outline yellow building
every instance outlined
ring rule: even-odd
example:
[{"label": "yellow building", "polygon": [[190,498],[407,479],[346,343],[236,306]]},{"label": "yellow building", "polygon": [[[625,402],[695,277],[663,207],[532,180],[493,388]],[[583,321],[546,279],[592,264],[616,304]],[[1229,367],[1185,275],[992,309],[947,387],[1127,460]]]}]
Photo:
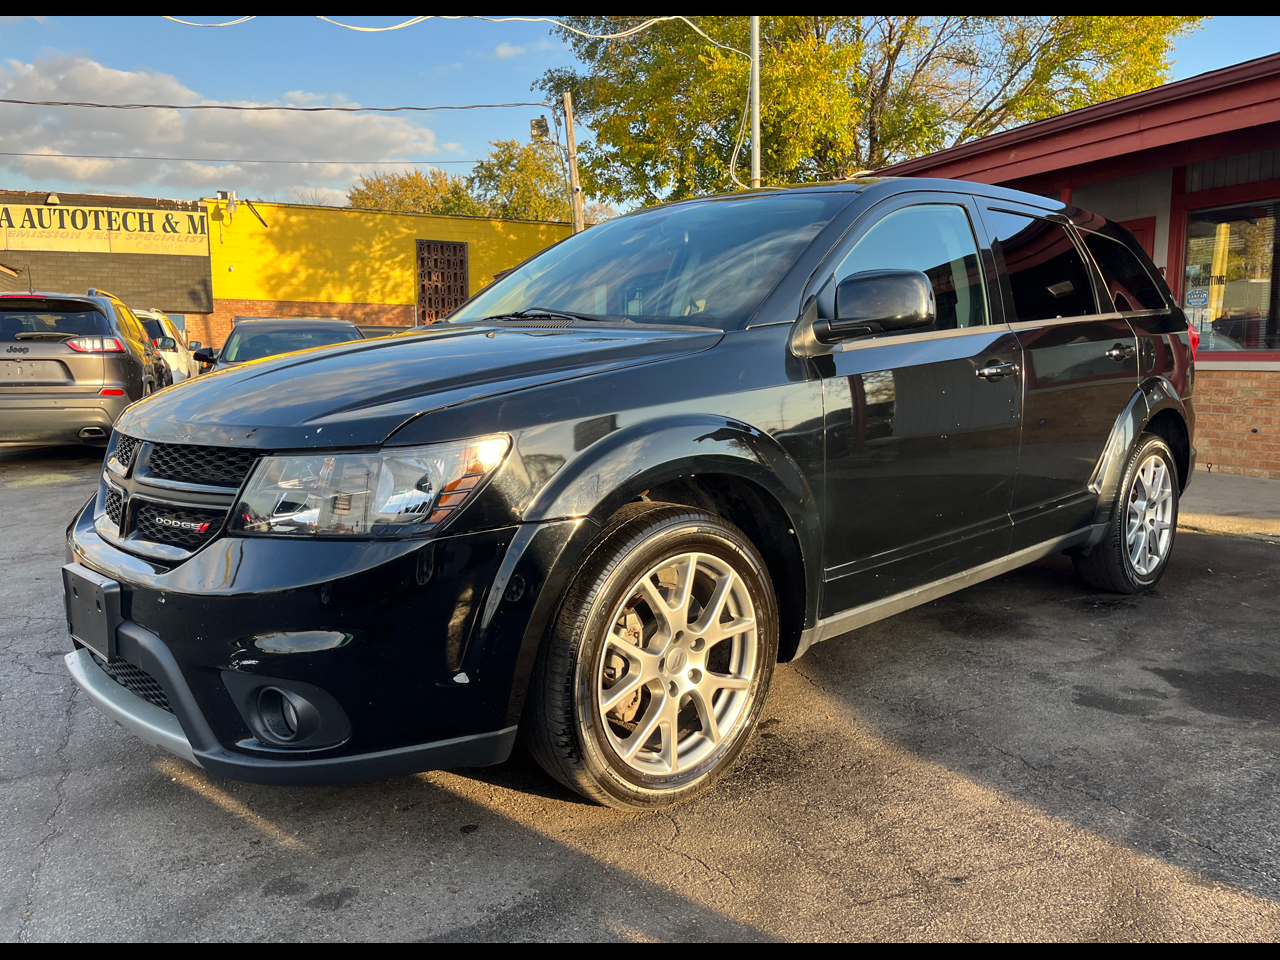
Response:
[{"label": "yellow building", "polygon": [[221,197],[207,200],[209,261],[212,289],[212,314],[186,314],[187,338],[218,346],[226,337],[236,316],[337,316],[365,325],[409,326],[438,319],[493,280],[493,276],[571,234],[570,224],[392,213],[346,208],[234,200]]}]

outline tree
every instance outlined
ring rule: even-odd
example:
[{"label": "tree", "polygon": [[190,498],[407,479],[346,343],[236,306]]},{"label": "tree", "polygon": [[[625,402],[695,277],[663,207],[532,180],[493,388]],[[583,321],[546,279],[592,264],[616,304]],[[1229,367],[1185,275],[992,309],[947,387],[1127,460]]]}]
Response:
[{"label": "tree", "polygon": [[493,141],[488,156],[477,162],[468,181],[472,194],[489,209],[493,216],[504,218],[534,220],[569,221],[571,217],[564,169],[553,145],[545,141],[525,144],[513,139]]},{"label": "tree", "polygon": [[[571,219],[566,172],[553,144],[546,142],[523,144],[516,140],[494,141],[487,157],[477,162],[470,177],[449,174],[437,168],[363,176],[348,192],[348,204],[353,207],[401,212],[567,222]],[[586,224],[592,225],[617,216],[617,211],[601,202],[586,204]]]},{"label": "tree", "polygon": [[[763,179],[768,185],[841,178],[1056,114],[1150,88],[1168,80],[1173,40],[1196,27],[1202,17],[794,17],[761,17],[761,146]],[[749,43],[748,17],[699,17],[698,25],[723,46],[716,46],[679,21],[667,21],[619,42],[597,40],[556,28],[586,66],[581,71],[561,67],[547,71],[536,85],[552,98],[570,90],[578,116],[595,135],[579,152],[585,190],[614,201],[648,203],[731,189],[730,160],[743,131]],[[642,21],[640,17],[568,17],[566,23],[592,34],[613,33]],[[744,179],[747,151],[744,146],[737,163]]]},{"label": "tree", "polygon": [[400,173],[379,173],[362,177],[348,192],[348,204],[352,207],[404,213],[418,213],[465,216],[491,216],[488,207],[471,195],[466,178],[448,173],[438,168],[428,168],[424,171],[417,168]]}]

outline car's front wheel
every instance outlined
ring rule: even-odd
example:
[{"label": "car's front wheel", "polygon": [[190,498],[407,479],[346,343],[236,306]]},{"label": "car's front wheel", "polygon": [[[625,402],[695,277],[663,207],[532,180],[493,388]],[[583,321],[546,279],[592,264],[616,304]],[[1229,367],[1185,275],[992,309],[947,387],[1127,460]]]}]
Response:
[{"label": "car's front wheel", "polygon": [[531,752],[547,771],[569,787],[602,804],[629,809],[650,809],[678,802],[706,788],[732,764],[745,745],[763,706],[777,656],[778,628],[777,607],[768,572],[756,548],[736,527],[708,513],[674,505],[636,504],[624,509],[607,527],[569,585],[557,622],[540,655],[521,729]]},{"label": "car's front wheel", "polygon": [[1129,460],[1113,505],[1112,516],[1103,539],[1086,555],[1076,555],[1073,559],[1077,574],[1090,586],[1114,592],[1132,594],[1151,589],[1162,576],[1170,557],[1177,525],[1179,476],[1171,450],[1161,437],[1149,435],[1141,440]]}]

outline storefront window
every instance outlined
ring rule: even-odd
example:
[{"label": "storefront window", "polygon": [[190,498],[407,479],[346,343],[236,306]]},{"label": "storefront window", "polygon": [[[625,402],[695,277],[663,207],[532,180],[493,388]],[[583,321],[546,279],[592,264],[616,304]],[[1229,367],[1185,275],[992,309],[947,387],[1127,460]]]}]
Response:
[{"label": "storefront window", "polygon": [[1189,320],[1201,330],[1201,351],[1280,351],[1280,298],[1274,285],[1280,280],[1272,269],[1276,262],[1276,210],[1280,201],[1188,212],[1186,266],[1183,300]]}]

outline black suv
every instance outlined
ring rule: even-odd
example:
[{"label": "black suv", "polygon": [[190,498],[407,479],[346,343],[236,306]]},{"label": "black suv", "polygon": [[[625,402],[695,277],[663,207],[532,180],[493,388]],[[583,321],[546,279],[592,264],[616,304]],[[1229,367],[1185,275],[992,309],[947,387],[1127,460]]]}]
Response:
[{"label": "black suv", "polygon": [[85,295],[38,292],[0,294],[0,444],[58,444],[84,442],[100,445],[106,442],[116,419],[128,405],[169,383],[168,367],[137,317],[116,296],[91,288]]},{"label": "black suv", "polygon": [[667,805],[706,787],[741,751],[761,711],[775,663],[863,625],[1062,550],[1091,586],[1137,593],[1159,580],[1172,550],[1179,495],[1193,473],[1192,346],[1187,323],[1150,261],[1124,229],[1073,207],[1007,190],[951,181],[870,179],[683,202],[614,219],[540,253],[430,329],[270,359],[215,375],[131,408],[112,436],[99,492],[68,528],[67,602],[76,649],[66,660],[81,688],[129,730],[219,774],[267,783],[316,783],[503,761],[519,732],[551,775],[596,801],[632,809]]}]

